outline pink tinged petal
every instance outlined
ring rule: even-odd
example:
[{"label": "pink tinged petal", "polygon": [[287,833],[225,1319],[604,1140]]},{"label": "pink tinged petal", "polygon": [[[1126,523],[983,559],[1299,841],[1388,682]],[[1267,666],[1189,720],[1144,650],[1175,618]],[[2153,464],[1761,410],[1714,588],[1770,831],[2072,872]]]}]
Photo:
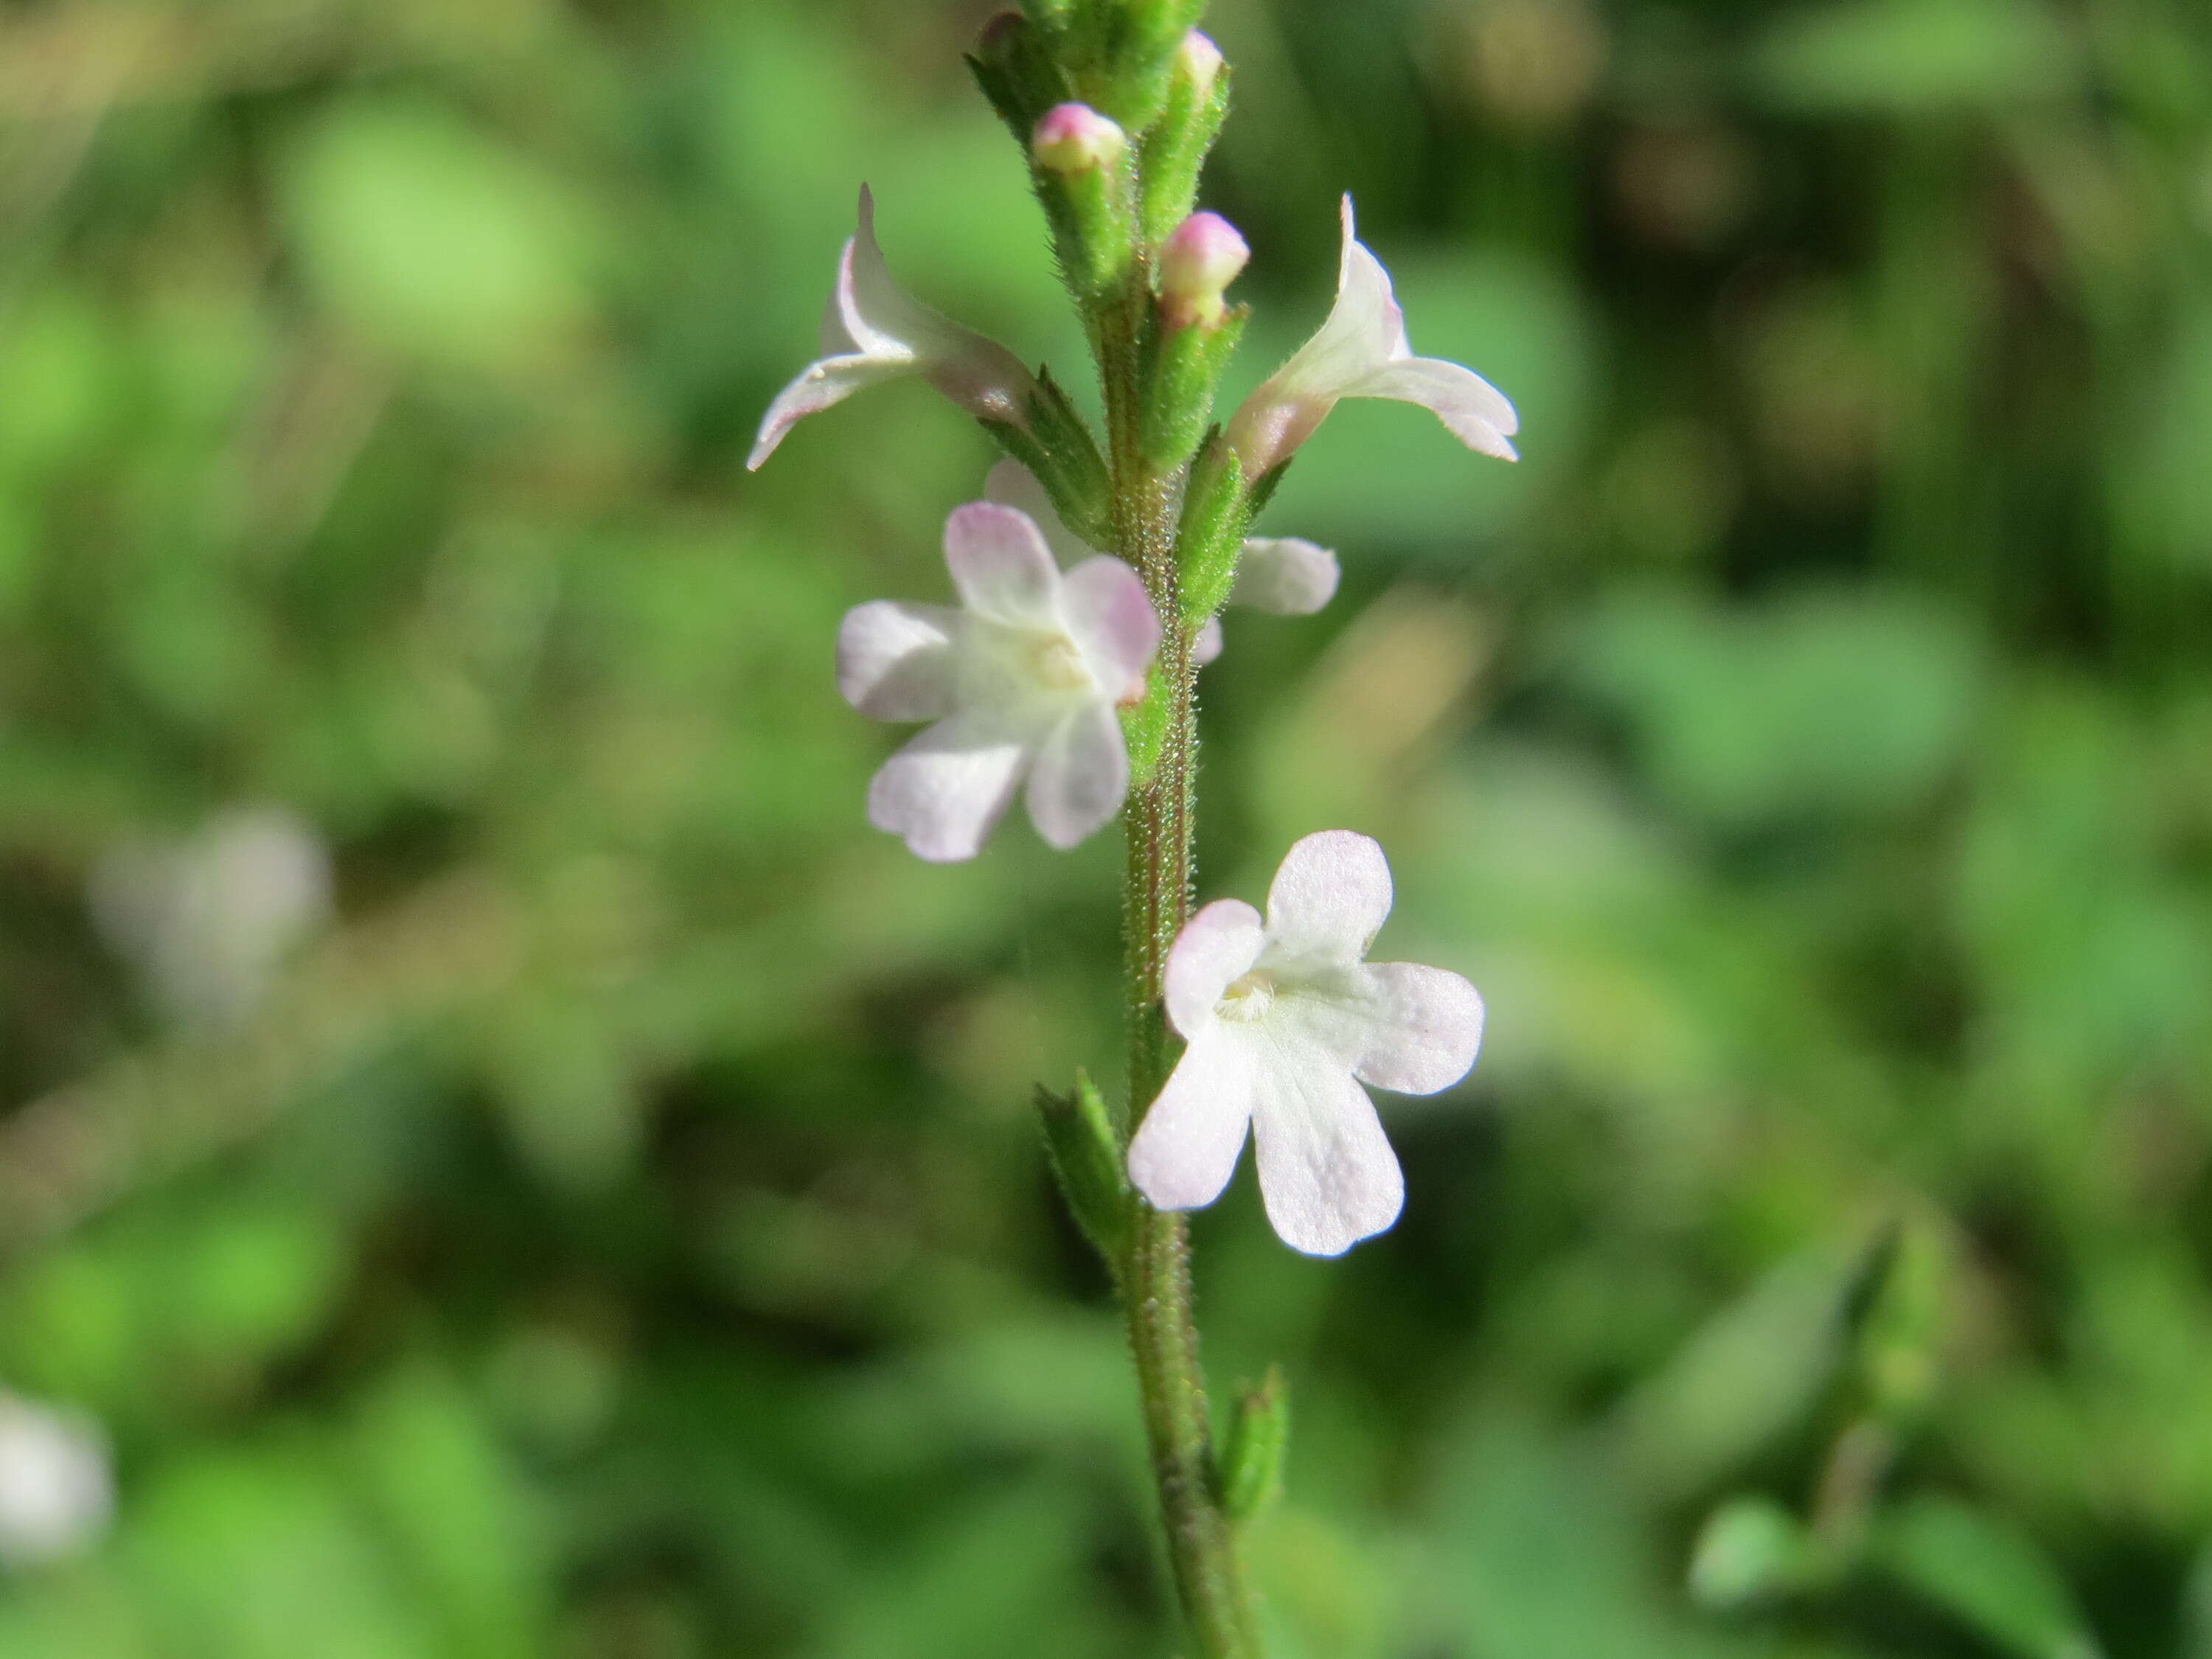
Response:
[{"label": "pink tinged petal", "polygon": [[1229,447],[1240,458],[1246,477],[1257,481],[1291,457],[1310,437],[1334,407],[1336,398],[1281,390],[1273,379],[1251,393],[1231,421],[1226,439]]},{"label": "pink tinged petal", "polygon": [[1343,238],[1337,298],[1322,327],[1279,369],[1250,395],[1231,420],[1227,441],[1242,459],[1248,477],[1257,479],[1294,453],[1311,434],[1345,392],[1344,387],[1407,353],[1403,313],[1395,302],[1387,270],[1356,238],[1351,198],[1347,194],[1341,202]]},{"label": "pink tinged petal", "polygon": [[1132,1184],[1158,1210],[1183,1210],[1204,1206],[1217,1200],[1232,1176],[1250,1120],[1255,1048],[1240,1035],[1214,1030],[1202,1035],[1188,1047],[1157,1099],[1152,1103],[1131,1143],[1127,1163]]},{"label": "pink tinged petal", "polygon": [[824,359],[811,364],[781,392],[765,414],[746,464],[749,471],[758,471],[798,421],[836,405],[856,392],[894,380],[911,371],[911,364],[903,361],[887,362],[850,355]]},{"label": "pink tinged petal", "polygon": [[1164,1003],[1169,1019],[1177,1034],[1194,1042],[1213,1019],[1215,1008],[1230,985],[1254,968],[1266,940],[1261,914],[1243,901],[1224,898],[1203,907],[1185,924],[1170,949],[1164,973]]},{"label": "pink tinged petal", "polygon": [[858,229],[842,251],[836,288],[823,323],[823,344],[825,353],[854,352],[875,357],[914,359],[949,343],[966,331],[911,297],[892,279],[874,230],[874,206],[872,191],[863,184],[859,195]]},{"label": "pink tinged petal", "polygon": [[908,295],[891,277],[874,233],[872,194],[864,185],[860,195],[858,230],[841,251],[836,281],[824,314],[821,334],[823,356],[789,385],[769,408],[746,465],[757,471],[798,420],[832,406],[855,391],[908,374],[920,374],[945,395],[977,418],[1027,427],[1027,404],[1036,382],[1024,365],[1006,349],[946,318]]},{"label": "pink tinged petal", "polygon": [[1323,608],[1337,591],[1341,571],[1334,552],[1300,538],[1250,538],[1243,543],[1230,601],[1278,615],[1307,615]]},{"label": "pink tinged petal", "polygon": [[1217,659],[1224,649],[1224,638],[1221,621],[1218,616],[1210,618],[1202,625],[1193,641],[1191,655],[1194,666],[1202,667]]},{"label": "pink tinged petal", "polygon": [[1085,561],[1066,574],[1061,583],[1061,605],[1066,628],[1098,684],[1114,702],[1133,702],[1142,698],[1146,675],[1161,639],[1161,624],[1140,579],[1122,560],[1098,555]]},{"label": "pink tinged petal", "polygon": [[1266,911],[1271,956],[1290,963],[1346,965],[1359,962],[1392,908],[1392,884],[1387,861],[1377,842],[1357,832],[1334,830],[1307,836],[1289,849],[1270,887]]},{"label": "pink tinged petal", "polygon": [[1273,1046],[1253,1080],[1254,1133],[1262,1197],[1269,1219],[1284,1243],[1307,1255],[1333,1256],[1392,1225],[1403,1207],[1403,1176],[1370,1098],[1346,1069],[1320,1051],[1294,1042]]},{"label": "pink tinged petal", "polygon": [[1007,457],[994,465],[987,477],[984,495],[988,501],[1016,508],[1028,515],[1043,536],[1055,559],[1063,568],[1071,568],[1097,552],[1066,529],[1041,482],[1020,462]]},{"label": "pink tinged petal", "polygon": [[854,708],[873,718],[888,720],[936,720],[950,714],[953,702],[956,666],[951,642],[958,613],[945,607],[880,599],[849,611],[841,626],[836,649],[839,690]]},{"label": "pink tinged petal", "polygon": [[927,728],[889,759],[872,781],[869,793],[869,820],[878,829],[901,836],[912,853],[930,862],[956,862],[975,857],[1011,801],[1028,750],[1000,724],[957,716]]},{"label": "pink tinged petal", "polygon": [[957,508],[949,516],[945,535],[945,550],[949,569],[966,611],[1018,629],[1060,630],[1060,572],[1041,533],[1025,514],[996,503],[974,502]]},{"label": "pink tinged petal", "polygon": [[1231,421],[1228,441],[1255,479],[1284,461],[1306,441],[1341,398],[1357,396],[1407,401],[1429,409],[1463,442],[1477,451],[1509,460],[1518,459],[1509,440],[1518,426],[1511,404],[1473,371],[1443,360],[1414,358],[1388,272],[1355,235],[1350,198],[1343,203],[1344,240],[1337,303],[1320,331],[1248,399]]},{"label": "pink tinged petal", "polygon": [[1066,851],[1081,843],[1115,816],[1127,793],[1129,775],[1125,738],[1112,707],[1095,701],[1068,714],[1040,747],[1025,795],[1030,815],[1040,836],[1054,848]]},{"label": "pink tinged petal", "polygon": [[1510,401],[1481,377],[1461,365],[1437,359],[1407,358],[1386,366],[1347,388],[1346,396],[1385,398],[1413,404],[1431,410],[1455,435],[1474,450],[1510,461],[1518,459],[1508,436],[1517,430],[1517,416]]},{"label": "pink tinged petal", "polygon": [[1443,969],[1409,963],[1371,963],[1366,970],[1372,992],[1374,1027],[1368,1048],[1354,1065],[1355,1074],[1366,1083],[1401,1093],[1425,1096],[1449,1088],[1466,1076],[1474,1064],[1484,1027],[1485,1009],[1480,995],[1465,978]]},{"label": "pink tinged petal", "polygon": [[[851,349],[873,357],[896,357],[913,362],[936,389],[977,418],[1027,427],[1027,401],[1036,383],[1024,364],[1006,348],[913,299],[891,276],[874,232],[872,194],[864,185],[860,194],[860,229],[845,248],[833,302],[837,327],[854,343]],[[825,349],[833,330],[825,318]]]}]

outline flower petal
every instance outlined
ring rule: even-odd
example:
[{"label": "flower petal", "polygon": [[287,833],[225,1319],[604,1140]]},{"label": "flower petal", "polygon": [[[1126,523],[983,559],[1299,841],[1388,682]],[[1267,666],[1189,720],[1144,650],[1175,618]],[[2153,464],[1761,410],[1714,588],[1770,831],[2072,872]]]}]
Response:
[{"label": "flower petal", "polygon": [[1243,543],[1229,601],[1279,615],[1307,615],[1322,609],[1335,593],[1341,573],[1334,553],[1302,538],[1249,538]]},{"label": "flower petal", "polygon": [[1407,351],[1407,337],[1402,311],[1395,301],[1390,277],[1373,253],[1356,239],[1352,202],[1348,193],[1340,201],[1342,235],[1338,293],[1331,311],[1321,328],[1273,378],[1279,386],[1334,397],[1342,395],[1342,386]]},{"label": "flower petal", "polygon": [[1202,667],[1217,659],[1224,649],[1224,636],[1220,618],[1216,616],[1207,619],[1193,641],[1191,655],[1194,667]]},{"label": "flower petal", "polygon": [[869,793],[869,819],[877,828],[901,836],[915,855],[931,862],[954,862],[975,857],[1012,799],[1029,750],[1000,723],[957,715],[926,729],[890,757],[872,780]]},{"label": "flower petal", "polygon": [[1040,532],[1027,515],[1013,508],[989,502],[973,502],[957,508],[948,519],[944,539],[948,566],[966,611],[1016,628],[1060,630],[1060,572]]},{"label": "flower petal", "polygon": [[1369,1097],[1348,1072],[1315,1048],[1291,1042],[1261,1051],[1268,1057],[1252,1079],[1252,1105],[1258,1170],[1267,1214],[1283,1242],[1305,1254],[1331,1257],[1391,1225],[1403,1208],[1403,1175]]},{"label": "flower petal", "polygon": [[1415,963],[1370,963],[1366,971],[1373,994],[1374,1030],[1369,1046],[1354,1064],[1354,1073],[1364,1082],[1398,1092],[1425,1096],[1449,1087],[1465,1077],[1475,1061],[1484,1027],[1485,1009],[1480,995],[1465,978],[1445,970]]},{"label": "flower petal", "polygon": [[854,352],[874,357],[913,359],[947,344],[949,338],[966,331],[906,294],[891,276],[875,233],[873,193],[864,183],[859,192],[857,230],[841,252],[837,280],[823,324],[823,344],[825,353]]},{"label": "flower petal", "polygon": [[1143,696],[1146,673],[1159,645],[1162,627],[1140,578],[1121,559],[1101,555],[1085,560],[1066,574],[1061,584],[1061,608],[1067,629],[1103,690],[1115,702],[1136,701]]},{"label": "flower petal", "polygon": [[1074,536],[1065,526],[1041,482],[1020,462],[1006,457],[995,464],[986,476],[985,500],[1013,507],[1029,515],[1044,538],[1057,561],[1064,569],[1072,568],[1097,551]]},{"label": "flower petal", "polygon": [[1127,1164],[1131,1182],[1156,1209],[1182,1210],[1208,1206],[1218,1197],[1233,1175],[1250,1120],[1255,1050],[1238,1036],[1217,1030],[1205,1033],[1187,1048],[1162,1091],[1146,1114],[1130,1145]]},{"label": "flower petal", "polygon": [[1291,846],[1271,884],[1266,910],[1271,956],[1292,963],[1348,964],[1359,962],[1389,912],[1393,887],[1387,861],[1378,843],[1368,836],[1345,830],[1310,834]]},{"label": "flower petal", "polygon": [[1330,313],[1318,331],[1248,398],[1231,421],[1227,441],[1243,461],[1248,477],[1257,479],[1288,457],[1310,436],[1348,386],[1408,352],[1403,314],[1395,299],[1389,276],[1375,255],[1356,239],[1352,203],[1348,193],[1341,200],[1342,240],[1338,292]]},{"label": "flower petal", "polygon": [[1507,460],[1518,459],[1508,436],[1517,430],[1517,416],[1510,401],[1479,375],[1462,366],[1440,359],[1407,358],[1382,367],[1347,387],[1343,395],[1404,401],[1430,409],[1455,435],[1474,450]]},{"label": "flower petal", "polygon": [[1187,921],[1170,949],[1164,969],[1164,1000],[1167,1015],[1176,1033],[1194,1042],[1212,1021],[1215,1006],[1230,984],[1249,970],[1258,960],[1265,939],[1261,914],[1243,901],[1224,898],[1205,906]]},{"label": "flower petal", "polygon": [[956,665],[951,643],[958,613],[945,607],[879,599],[848,611],[839,629],[836,670],[840,690],[852,707],[873,718],[888,720],[937,720],[951,713]]},{"label": "flower petal", "polygon": [[1026,793],[1028,810],[1039,835],[1050,845],[1063,851],[1075,848],[1114,817],[1127,793],[1129,774],[1125,738],[1113,708],[1102,702],[1091,702],[1068,714],[1040,747]]},{"label": "flower petal", "polygon": [[765,414],[746,464],[749,471],[758,471],[799,420],[836,405],[856,392],[898,378],[913,368],[910,362],[878,360],[862,356],[848,355],[829,357],[811,364],[780,392]]}]

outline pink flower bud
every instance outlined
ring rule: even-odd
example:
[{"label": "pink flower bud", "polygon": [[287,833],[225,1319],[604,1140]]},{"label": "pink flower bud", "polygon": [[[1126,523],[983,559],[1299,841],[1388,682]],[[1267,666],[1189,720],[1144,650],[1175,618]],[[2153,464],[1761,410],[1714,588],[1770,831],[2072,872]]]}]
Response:
[{"label": "pink flower bud", "polygon": [[1118,162],[1126,149],[1126,137],[1118,124],[1085,104],[1069,101],[1053,107],[1039,120],[1032,136],[1031,154],[1038,167],[1065,178]]},{"label": "pink flower bud", "polygon": [[1185,219],[1164,245],[1160,262],[1160,297],[1164,317],[1170,327],[1217,326],[1224,314],[1223,293],[1249,264],[1249,248],[1241,234],[1221,216],[1203,210]]},{"label": "pink flower bud", "polygon": [[1201,100],[1210,93],[1224,61],[1222,52],[1208,36],[1195,28],[1187,33],[1177,51],[1177,70],[1191,81]]}]

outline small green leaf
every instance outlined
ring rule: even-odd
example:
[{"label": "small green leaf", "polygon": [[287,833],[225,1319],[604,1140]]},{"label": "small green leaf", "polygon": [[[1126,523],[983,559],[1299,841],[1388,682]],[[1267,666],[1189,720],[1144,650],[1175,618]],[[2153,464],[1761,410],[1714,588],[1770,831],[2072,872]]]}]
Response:
[{"label": "small green leaf", "polygon": [[1079,1071],[1074,1092],[1063,1097],[1039,1085],[1036,1097],[1054,1170],[1071,1212],[1084,1232],[1111,1267],[1118,1266],[1127,1248],[1131,1194],[1124,1169],[1123,1143],[1103,1098],[1087,1075]]},{"label": "small green leaf", "polygon": [[1144,167],[1140,214],[1141,228],[1148,244],[1157,247],[1190,214],[1195,204],[1200,173],[1219,133],[1229,108],[1231,76],[1225,64],[1213,71],[1209,85],[1200,86],[1180,58],[1170,79],[1165,111],[1143,143]]},{"label": "small green leaf", "polygon": [[1095,547],[1112,545],[1110,483],[1104,460],[1088,424],[1047,369],[1040,368],[1036,386],[1028,400],[1026,428],[988,420],[981,423],[1004,451],[1028,469],[1044,488],[1063,524],[1079,538]]},{"label": "small green leaf", "polygon": [[1985,1639],[2022,1659],[2094,1659],[2100,1650],[2065,1582],[2032,1538],[2012,1524],[1955,1499],[1926,1495],[1906,1502],[1881,1523],[1873,1540],[1872,1556],[1894,1577],[1954,1614]]},{"label": "small green leaf", "polygon": [[1240,460],[1216,433],[1209,434],[1193,465],[1186,490],[1176,549],[1183,618],[1194,626],[1212,615],[1225,601],[1234,580],[1237,560],[1251,518]]},{"label": "small green leaf", "polygon": [[1172,689],[1157,661],[1147,675],[1146,695],[1141,702],[1121,709],[1121,722],[1129,757],[1132,791],[1146,787],[1157,769],[1170,723],[1173,702]]},{"label": "small green leaf", "polygon": [[1228,313],[1217,325],[1156,329],[1147,360],[1143,416],[1143,445],[1146,459],[1163,472],[1176,471],[1189,460],[1206,433],[1217,386],[1243,332],[1249,310],[1240,306]]},{"label": "small green leaf", "polygon": [[1279,1366],[1273,1366],[1260,1388],[1245,1391],[1238,1402],[1218,1461],[1222,1504],[1234,1520],[1248,1520],[1267,1506],[1281,1492],[1290,1424],[1287,1387]]}]

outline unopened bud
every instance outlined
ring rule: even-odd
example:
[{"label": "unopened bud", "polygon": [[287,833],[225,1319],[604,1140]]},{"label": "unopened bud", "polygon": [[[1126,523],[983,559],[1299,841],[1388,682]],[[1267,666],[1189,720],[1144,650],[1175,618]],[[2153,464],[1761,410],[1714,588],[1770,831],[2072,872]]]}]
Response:
[{"label": "unopened bud", "polygon": [[1164,244],[1160,258],[1160,296],[1163,318],[1171,329],[1218,326],[1224,314],[1223,292],[1240,275],[1250,258],[1249,246],[1239,232],[1221,216],[1203,210],[1185,219]]},{"label": "unopened bud", "polygon": [[1188,80],[1200,100],[1209,94],[1224,61],[1223,52],[1207,35],[1194,28],[1185,34],[1176,53],[1176,72]]},{"label": "unopened bud", "polygon": [[1168,91],[1160,119],[1146,135],[1141,218],[1142,231],[1149,244],[1161,245],[1194,209],[1200,169],[1218,134],[1228,107],[1231,73],[1221,52],[1206,34],[1188,28],[1179,39],[1168,63]]},{"label": "unopened bud", "polygon": [[1062,103],[1048,111],[1035,128],[1030,148],[1032,158],[1041,168],[1065,178],[1118,163],[1126,149],[1126,135],[1116,123],[1083,103]]}]

